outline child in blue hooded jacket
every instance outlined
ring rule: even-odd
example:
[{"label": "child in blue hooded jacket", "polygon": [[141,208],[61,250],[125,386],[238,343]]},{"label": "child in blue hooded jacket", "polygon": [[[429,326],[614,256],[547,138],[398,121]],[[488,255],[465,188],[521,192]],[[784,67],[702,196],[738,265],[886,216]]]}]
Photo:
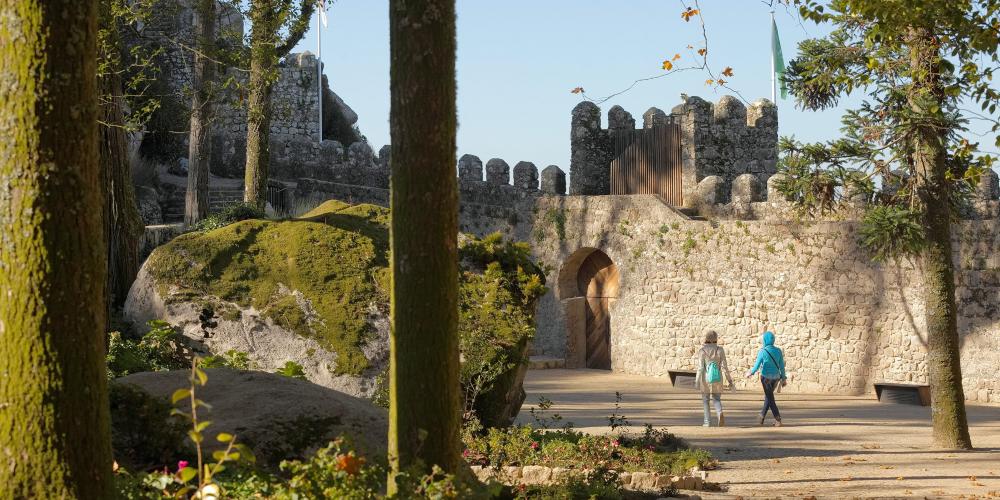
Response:
[{"label": "child in blue hooded jacket", "polygon": [[786,373],[782,350],[774,345],[775,335],[770,330],[763,334],[763,346],[758,353],[755,364],[747,373],[747,377],[751,377],[759,370],[765,397],[764,404],[759,416],[759,424],[763,425],[768,410],[770,410],[775,421],[775,426],[782,426],[780,413],[775,400],[774,393],[779,384],[783,387],[786,383]]}]

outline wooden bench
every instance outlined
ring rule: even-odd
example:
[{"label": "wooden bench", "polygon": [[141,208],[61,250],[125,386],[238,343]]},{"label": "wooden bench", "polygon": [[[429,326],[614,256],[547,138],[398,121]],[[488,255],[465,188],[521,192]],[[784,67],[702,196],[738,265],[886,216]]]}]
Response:
[{"label": "wooden bench", "polygon": [[874,384],[877,399],[881,402],[900,404],[911,404],[916,405],[929,406],[931,402],[930,391],[930,386],[922,384],[896,383],[883,382]]},{"label": "wooden bench", "polygon": [[694,388],[696,373],[695,371],[679,370],[668,370],[668,373],[672,386],[677,387],[681,387]]}]

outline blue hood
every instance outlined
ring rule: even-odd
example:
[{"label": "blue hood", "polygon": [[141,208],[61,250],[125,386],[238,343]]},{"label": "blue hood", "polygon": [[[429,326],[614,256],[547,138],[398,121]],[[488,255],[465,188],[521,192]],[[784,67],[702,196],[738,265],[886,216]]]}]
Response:
[{"label": "blue hood", "polygon": [[766,346],[773,346],[774,344],[775,339],[775,335],[770,331],[766,331],[763,335],[763,345]]}]

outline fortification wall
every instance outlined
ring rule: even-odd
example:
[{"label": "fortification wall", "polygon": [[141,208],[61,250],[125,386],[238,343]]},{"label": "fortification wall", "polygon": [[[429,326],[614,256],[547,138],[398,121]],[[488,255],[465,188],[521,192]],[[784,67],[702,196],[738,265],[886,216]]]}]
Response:
[{"label": "fortification wall", "polygon": [[[753,363],[763,330],[773,329],[786,353],[791,391],[854,394],[870,392],[875,381],[927,383],[926,331],[923,316],[923,284],[919,265],[908,261],[882,265],[873,263],[867,253],[858,246],[857,221],[798,222],[782,215],[780,202],[754,202],[751,215],[764,216],[762,220],[688,221],[653,196],[541,197],[536,200],[534,224],[524,225],[515,236],[532,243],[536,258],[546,266],[550,292],[540,301],[535,349],[545,354],[566,358],[568,366],[580,366],[582,355],[578,331],[583,304],[574,273],[583,256],[596,249],[608,254],[619,273],[618,292],[610,306],[610,334],[612,370],[643,375],[666,376],[669,370],[694,370],[695,354],[707,329],[717,330],[740,388],[749,388],[755,383],[738,376]],[[1000,403],[1000,384],[992,374],[1000,359],[1000,260],[992,251],[1000,241],[1000,222],[995,219],[958,222],[953,234],[965,390],[969,400]],[[995,199],[981,200],[980,206],[997,207]],[[558,229],[551,221],[562,220]]]},{"label": "fortification wall", "polygon": [[[275,178],[286,180],[295,179],[305,172],[315,172],[330,160],[321,157],[321,147],[319,139],[319,110],[318,61],[312,53],[305,52],[289,54],[279,63],[279,76],[272,91],[272,113],[270,131],[271,170]],[[216,126],[213,130],[212,164],[214,172],[221,176],[238,177],[242,175],[246,157],[247,113],[247,75],[244,71],[229,70],[225,76],[235,82],[222,95],[216,108]]]},{"label": "fortification wall", "polygon": [[[744,174],[753,174],[762,184],[777,171],[777,107],[767,99],[759,99],[747,106],[734,96],[724,96],[715,104],[695,96],[685,98],[669,115],[654,106],[643,113],[642,128],[646,129],[669,124],[677,125],[680,129],[684,206],[694,206],[700,202],[697,186],[705,177],[716,176],[722,181],[723,198],[714,201],[723,202],[736,178]],[[573,108],[571,120],[571,177],[570,195],[605,195],[610,193],[609,167],[614,155],[611,137],[616,131],[636,129],[636,121],[631,114],[619,106],[611,107],[608,112],[607,128],[602,127],[600,107],[585,100]]]},{"label": "fortification wall", "polygon": [[[340,178],[329,176],[361,163],[373,163],[378,160],[368,147],[367,158],[348,158],[348,147],[333,141],[320,141],[319,131],[320,108],[319,63],[313,53],[290,53],[279,63],[278,78],[272,90],[272,112],[270,132],[271,177],[283,181],[292,181],[306,177],[341,182]],[[189,0],[158,1],[150,22],[141,27],[141,36],[128,36],[127,43],[131,45],[145,45],[161,49],[157,62],[161,71],[160,77],[166,86],[165,93],[176,98],[181,109],[189,109],[193,66],[193,53],[187,43],[195,38],[193,26],[195,16]],[[221,177],[242,178],[245,164],[247,125],[248,73],[244,69],[220,68],[218,76],[219,87],[213,113],[211,170],[213,174]],[[219,2],[217,23],[220,43],[243,43],[244,20],[239,10]],[[338,96],[331,93],[333,102],[351,123],[358,118]],[[186,148],[178,148],[173,154],[179,162],[186,163]]]}]

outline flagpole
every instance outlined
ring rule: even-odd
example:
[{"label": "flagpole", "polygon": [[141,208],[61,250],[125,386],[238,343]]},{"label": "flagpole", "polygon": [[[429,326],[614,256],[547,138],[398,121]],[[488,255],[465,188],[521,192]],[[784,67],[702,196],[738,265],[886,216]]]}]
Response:
[{"label": "flagpole", "polygon": [[[317,73],[318,79],[317,83],[318,87],[318,102],[319,116],[318,118],[319,142],[323,142],[323,95],[322,76],[323,72],[322,68],[321,45],[321,34],[322,30],[321,21],[321,14],[317,11],[316,23],[317,35]],[[323,5],[323,2],[320,2],[320,9]]]},{"label": "flagpole", "polygon": [[770,15],[772,23],[771,40],[772,47],[771,48],[771,56],[770,60],[771,66],[771,101],[776,105],[777,101],[776,96],[776,90],[775,57],[773,33],[775,24],[774,15],[774,10],[770,10]]}]

